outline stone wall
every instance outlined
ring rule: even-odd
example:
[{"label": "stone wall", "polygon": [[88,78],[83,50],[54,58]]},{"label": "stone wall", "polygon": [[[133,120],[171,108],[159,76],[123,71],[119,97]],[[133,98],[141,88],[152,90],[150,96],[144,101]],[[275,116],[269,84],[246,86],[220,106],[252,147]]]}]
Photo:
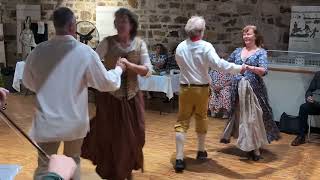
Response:
[{"label": "stone wall", "polygon": [[95,5],[106,6],[113,6],[126,7],[131,9],[139,16],[140,28],[139,34],[145,39],[151,49],[155,43],[164,43],[170,50],[177,44],[185,38],[184,26],[189,17],[196,14],[205,17],[207,24],[207,29],[205,35],[205,39],[216,45],[224,45],[230,53],[235,47],[241,46],[241,30],[244,25],[249,24],[255,24],[261,30],[265,40],[265,47],[269,49],[279,49],[286,50],[288,46],[289,30],[291,11],[290,7],[294,5],[316,5],[320,6],[320,1],[316,0],[197,0],[199,1],[191,0],[0,0],[2,4],[5,33],[6,50],[9,64],[13,66],[17,58],[16,49],[16,25],[15,8],[16,4],[41,4],[41,14],[43,20],[49,22],[50,35],[53,35],[54,31],[50,20],[52,12],[56,7],[65,6],[74,10],[78,20],[88,20],[94,22],[96,17],[95,10]]}]

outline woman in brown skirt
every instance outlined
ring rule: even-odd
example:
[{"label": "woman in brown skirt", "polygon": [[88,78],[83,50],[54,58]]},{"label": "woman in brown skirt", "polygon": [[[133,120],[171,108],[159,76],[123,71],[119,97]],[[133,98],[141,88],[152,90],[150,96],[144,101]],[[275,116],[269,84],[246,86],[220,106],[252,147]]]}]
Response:
[{"label": "woman in brown skirt", "polygon": [[137,170],[142,168],[143,164],[143,154],[142,150],[145,142],[144,105],[142,96],[139,91],[137,75],[146,76],[151,75],[152,71],[152,67],[145,42],[136,36],[138,24],[136,17],[132,12],[124,8],[120,8],[115,14],[115,19],[114,24],[117,31],[117,35],[104,38],[95,51],[99,54],[100,58],[104,60],[104,64],[107,69],[114,68],[117,62],[120,57],[127,58],[121,61],[126,65],[127,69],[123,74],[120,89],[114,92],[97,92],[96,97],[96,117],[91,120],[90,131],[84,141],[82,148],[82,157],[91,160],[97,166],[96,171],[102,178],[116,180],[130,179],[132,170]]}]

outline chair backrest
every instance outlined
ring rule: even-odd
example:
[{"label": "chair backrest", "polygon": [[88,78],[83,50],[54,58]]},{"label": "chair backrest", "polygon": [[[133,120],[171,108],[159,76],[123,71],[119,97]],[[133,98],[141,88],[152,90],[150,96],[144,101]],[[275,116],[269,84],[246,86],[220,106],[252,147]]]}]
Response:
[{"label": "chair backrest", "polygon": [[320,115],[308,115],[308,117],[309,125],[313,127],[320,127]]}]

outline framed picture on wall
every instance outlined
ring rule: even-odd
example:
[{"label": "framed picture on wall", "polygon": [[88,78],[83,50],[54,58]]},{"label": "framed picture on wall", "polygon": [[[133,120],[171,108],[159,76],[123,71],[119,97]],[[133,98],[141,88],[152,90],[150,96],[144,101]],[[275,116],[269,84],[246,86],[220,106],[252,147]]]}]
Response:
[{"label": "framed picture on wall", "polygon": [[289,42],[289,51],[293,51],[314,52],[320,53],[320,6],[294,6],[292,7],[290,27]]},{"label": "framed picture on wall", "polygon": [[4,41],[3,26],[3,24],[0,24],[0,63],[1,63],[5,64],[3,65],[6,66],[6,59],[5,54]]}]

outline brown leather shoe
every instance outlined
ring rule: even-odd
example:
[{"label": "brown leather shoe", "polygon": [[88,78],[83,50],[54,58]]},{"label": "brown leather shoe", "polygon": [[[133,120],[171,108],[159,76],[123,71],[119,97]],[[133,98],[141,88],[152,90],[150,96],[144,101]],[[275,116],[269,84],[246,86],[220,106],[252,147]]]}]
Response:
[{"label": "brown leather shoe", "polygon": [[230,143],[230,139],[228,139],[222,138],[221,140],[220,138],[220,143],[229,144]]},{"label": "brown leather shoe", "polygon": [[305,137],[298,136],[292,141],[291,145],[294,146],[298,146],[305,143]]}]

